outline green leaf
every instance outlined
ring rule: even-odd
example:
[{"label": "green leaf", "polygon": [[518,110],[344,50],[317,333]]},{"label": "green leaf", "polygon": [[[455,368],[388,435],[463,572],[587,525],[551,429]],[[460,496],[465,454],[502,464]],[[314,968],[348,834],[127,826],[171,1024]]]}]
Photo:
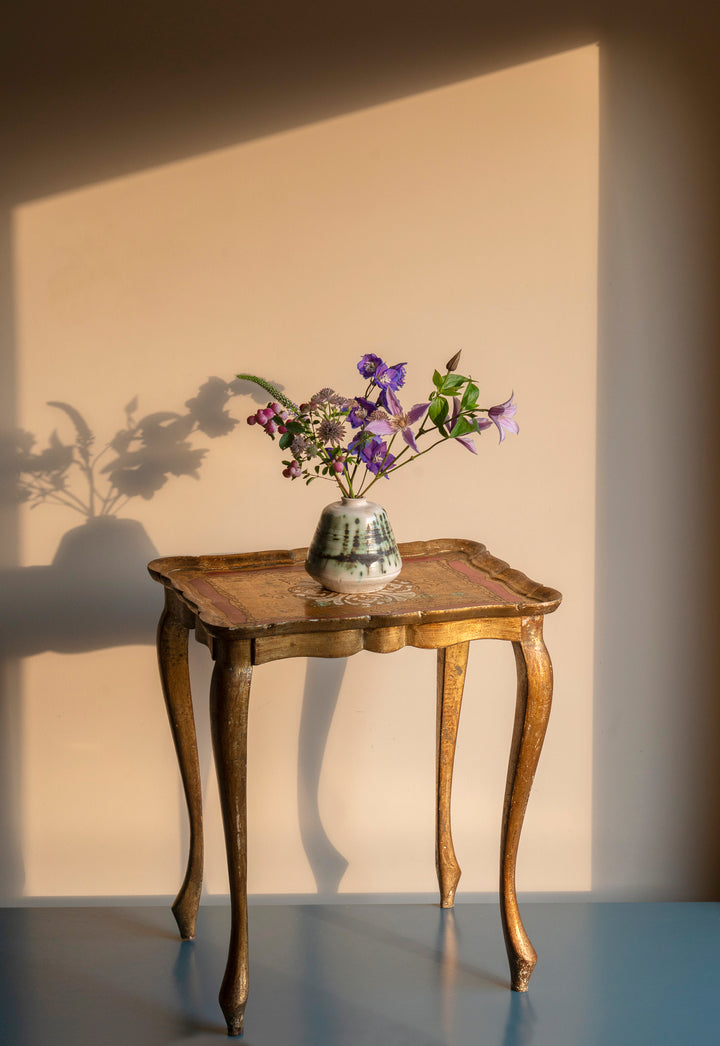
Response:
[{"label": "green leaf", "polygon": [[461,416],[457,420],[450,433],[451,437],[463,436],[476,431],[475,425],[466,418]]},{"label": "green leaf", "polygon": [[444,379],[439,371],[435,370],[433,374],[433,383],[439,391],[442,387]]},{"label": "green leaf", "polygon": [[462,398],[461,406],[461,410],[471,410],[476,405],[479,394],[479,389],[472,381],[468,381],[468,385]]},{"label": "green leaf", "polygon": [[447,400],[441,397],[439,397],[431,402],[428,413],[431,420],[439,430],[448,416],[449,410],[449,405]]},{"label": "green leaf", "polygon": [[453,394],[459,390],[468,380],[465,376],[450,373],[444,377],[440,391],[446,394]]},{"label": "green leaf", "polygon": [[281,435],[279,445],[282,450],[287,449],[292,443],[294,438],[294,434],[288,431]]},{"label": "green leaf", "polygon": [[260,386],[272,396],[272,398],[288,409],[296,413],[299,409],[295,403],[289,399],[274,385],[262,378],[248,374],[239,374],[235,376],[239,379],[252,382]]},{"label": "green leaf", "polygon": [[296,421],[288,420],[283,423],[289,433],[298,434],[303,432],[303,425]]}]

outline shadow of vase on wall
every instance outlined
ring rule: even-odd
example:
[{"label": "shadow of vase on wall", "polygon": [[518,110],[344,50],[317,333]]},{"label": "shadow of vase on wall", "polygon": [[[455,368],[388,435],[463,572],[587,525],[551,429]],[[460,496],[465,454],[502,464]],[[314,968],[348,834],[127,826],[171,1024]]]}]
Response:
[{"label": "shadow of vase on wall", "polygon": [[100,516],[72,529],[63,536],[51,564],[0,571],[0,582],[4,595],[0,617],[1,644],[6,654],[22,657],[45,651],[79,652],[123,645],[153,644],[157,615],[155,594],[145,569],[146,563],[158,554],[142,524],[135,520]]}]

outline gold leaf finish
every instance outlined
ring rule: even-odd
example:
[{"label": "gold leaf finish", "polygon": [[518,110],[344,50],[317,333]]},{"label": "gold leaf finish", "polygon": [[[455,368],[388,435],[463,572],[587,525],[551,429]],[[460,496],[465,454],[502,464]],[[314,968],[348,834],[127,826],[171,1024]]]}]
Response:
[{"label": "gold leaf finish", "polygon": [[161,679],[188,807],[191,830],[187,872],[173,909],[182,937],[194,937],[202,880],[202,797],[187,659],[188,631],[207,646],[215,663],[211,687],[211,726],[225,836],[231,895],[231,930],[227,964],[219,998],[230,1036],[241,1034],[248,993],[247,840],[247,724],[253,666],[291,657],[344,658],[364,649],[387,654],[407,646],[437,650],[436,843],[436,863],[442,908],[452,907],[461,872],[452,841],[450,813],[453,767],[470,641],[480,638],[512,641],[517,665],[517,701],[502,822],[500,876],[500,906],[513,990],[525,991],[537,957],[522,924],[516,897],[515,870],[521,829],[549,717],[552,691],[552,667],[542,636],[544,615],[560,606],[561,593],[536,583],[490,554],[482,544],[467,540],[443,539],[400,545],[403,567],[400,577],[378,593],[343,595],[326,591],[304,574],[305,549],[228,555],[156,559],[148,566],[152,576],[166,588],[166,604],[158,629],[158,653]]}]

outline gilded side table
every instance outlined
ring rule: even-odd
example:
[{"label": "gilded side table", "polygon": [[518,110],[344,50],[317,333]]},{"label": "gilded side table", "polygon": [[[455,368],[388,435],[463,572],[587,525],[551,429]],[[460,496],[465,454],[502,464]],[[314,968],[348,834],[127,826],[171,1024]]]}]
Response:
[{"label": "gilded side table", "polygon": [[201,892],[203,855],[201,783],[188,668],[188,634],[192,629],[214,658],[210,700],[211,728],[226,842],[231,902],[231,926],[228,958],[219,998],[230,1035],[241,1034],[248,990],[246,778],[248,710],[253,666],[296,656],[345,657],[364,649],[386,654],[408,646],[437,650],[436,863],[442,907],[452,907],[460,873],[451,838],[450,803],[454,755],[470,640],[499,639],[513,642],[517,668],[517,697],[501,832],[500,906],[513,990],[526,991],[537,957],[521,921],[515,890],[515,867],[522,824],[549,717],[552,691],[552,667],[543,639],[543,616],[559,607],[561,593],[537,584],[491,555],[483,545],[471,541],[450,539],[400,545],[404,566],[398,579],[378,593],[345,595],[328,592],[304,573],[305,549],[224,556],[180,557],[153,560],[149,573],[165,587],[165,607],[159,623],[157,643],[161,678],[190,817],[190,849],[187,873],[172,908],[183,939],[193,939]]}]

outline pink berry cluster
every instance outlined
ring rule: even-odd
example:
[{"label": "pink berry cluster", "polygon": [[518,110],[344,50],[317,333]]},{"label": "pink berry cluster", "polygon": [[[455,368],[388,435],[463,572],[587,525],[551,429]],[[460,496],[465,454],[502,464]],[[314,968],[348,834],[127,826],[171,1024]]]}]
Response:
[{"label": "pink berry cluster", "polygon": [[341,475],[345,470],[345,455],[339,448],[335,448],[331,453],[333,454],[333,460],[329,463],[332,471],[337,475]]},{"label": "pink berry cluster", "polygon": [[274,436],[277,433],[281,435],[287,431],[284,423],[288,420],[290,416],[287,411],[283,410],[278,402],[268,403],[267,408],[260,408],[255,414],[248,417],[247,422],[248,425],[260,424],[268,435]]},{"label": "pink berry cluster", "polygon": [[[255,414],[251,415],[247,418],[248,425],[259,424],[267,434],[274,438],[276,434],[283,436],[288,430],[285,423],[290,420],[290,414],[276,402],[269,402],[267,407],[258,409]],[[282,475],[286,478],[294,479],[300,477],[302,473],[300,463],[294,459],[289,462],[283,470]]]},{"label": "pink berry cluster", "polygon": [[293,459],[282,472],[282,475],[286,478],[292,479],[299,478],[302,473],[301,467],[299,462]]}]

